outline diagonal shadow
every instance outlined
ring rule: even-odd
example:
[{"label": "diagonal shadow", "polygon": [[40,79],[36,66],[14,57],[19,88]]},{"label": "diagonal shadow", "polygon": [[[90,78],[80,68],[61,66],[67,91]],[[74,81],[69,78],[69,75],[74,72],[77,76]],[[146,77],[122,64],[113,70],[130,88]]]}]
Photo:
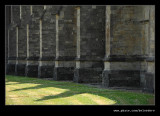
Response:
[{"label": "diagonal shadow", "polygon": [[52,99],[61,98],[69,97],[75,95],[85,93],[83,92],[74,92],[74,93],[71,91],[68,91],[61,93],[57,95],[52,95],[46,96],[40,99],[39,99],[35,101],[40,101]]},{"label": "diagonal shadow", "polygon": [[45,96],[42,98],[35,101],[39,101],[47,100],[51,99],[62,98],[68,97],[79,94],[86,93],[97,95],[116,101],[117,104],[117,99],[112,96],[109,95],[109,93],[114,93],[118,91],[107,90],[101,91],[97,88],[92,87],[85,85],[78,84],[77,86],[76,83],[74,83],[75,85],[72,86],[71,83],[60,81],[50,81],[44,82],[47,80],[43,81],[42,80],[41,78],[41,82],[36,80],[36,77],[35,79],[31,78],[33,79],[27,77],[23,77],[23,78],[16,79],[12,78],[10,78],[5,82],[10,82],[10,81],[14,82],[18,82],[18,84],[30,83],[35,84],[40,84],[38,85],[33,87],[29,87],[18,89],[10,90],[13,91],[17,91],[33,89],[37,89],[49,87],[53,87],[62,89],[66,89],[68,90],[64,92],[57,95],[53,95]]}]

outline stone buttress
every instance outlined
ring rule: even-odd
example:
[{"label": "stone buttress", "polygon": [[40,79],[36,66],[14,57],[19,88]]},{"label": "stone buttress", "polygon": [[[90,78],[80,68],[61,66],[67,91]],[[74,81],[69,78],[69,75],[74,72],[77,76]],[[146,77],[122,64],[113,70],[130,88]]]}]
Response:
[{"label": "stone buttress", "polygon": [[96,5],[55,5],[14,5],[10,6],[6,6],[6,60],[6,74],[11,75],[45,78],[53,78],[53,80],[68,80],[80,83],[94,83],[101,84],[105,87],[111,87],[138,88],[148,92],[154,92],[155,87],[155,19],[155,6],[149,5],[142,6],[128,5],[115,6],[113,5],[100,6]]},{"label": "stone buttress", "polygon": [[56,57],[55,61],[54,76],[53,75],[54,80],[73,80],[75,64],[76,52],[76,26],[75,19],[76,21],[75,13],[76,11],[75,6],[61,6],[59,9],[57,14],[56,15]]},{"label": "stone buttress", "polygon": [[93,6],[89,5],[91,6],[81,6],[77,8],[77,50],[76,67],[74,73],[74,80],[75,82],[84,83],[101,83],[102,81],[102,76],[101,76],[103,69],[103,64],[102,60],[104,56],[104,49],[105,31],[105,27],[104,29],[105,21],[105,16],[104,18],[105,12],[105,6]]}]

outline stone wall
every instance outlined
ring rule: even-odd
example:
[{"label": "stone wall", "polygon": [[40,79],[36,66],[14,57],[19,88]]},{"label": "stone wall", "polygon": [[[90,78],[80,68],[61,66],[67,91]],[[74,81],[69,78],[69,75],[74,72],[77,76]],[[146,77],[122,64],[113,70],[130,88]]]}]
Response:
[{"label": "stone wall", "polygon": [[[26,5],[16,6],[6,6],[6,14],[8,23],[6,25],[6,45],[8,46],[6,49],[7,64],[6,73],[13,75],[18,75],[43,78],[52,78],[55,80],[69,80],[80,83],[99,83],[106,87],[136,87],[141,88],[145,91],[154,92],[154,76],[155,72],[154,63],[155,51],[154,40],[155,42],[154,34],[155,30],[154,29],[154,6],[110,6],[84,5],[86,6],[70,5],[57,6],[49,5],[32,5],[24,6]],[[12,19],[11,23],[8,22]]]}]

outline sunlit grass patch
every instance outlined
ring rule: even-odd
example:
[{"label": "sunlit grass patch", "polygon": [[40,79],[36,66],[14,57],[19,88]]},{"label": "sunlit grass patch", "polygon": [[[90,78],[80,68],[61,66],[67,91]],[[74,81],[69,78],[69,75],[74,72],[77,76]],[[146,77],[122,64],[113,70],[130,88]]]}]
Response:
[{"label": "sunlit grass patch", "polygon": [[6,76],[5,81],[6,79],[6,105],[146,105],[151,104],[151,100],[153,103],[154,95],[150,94],[142,93],[131,92],[116,90],[105,89],[101,88],[97,88],[81,84],[79,84],[72,82],[56,81],[50,80],[46,80],[35,78],[24,77],[16,76]]}]

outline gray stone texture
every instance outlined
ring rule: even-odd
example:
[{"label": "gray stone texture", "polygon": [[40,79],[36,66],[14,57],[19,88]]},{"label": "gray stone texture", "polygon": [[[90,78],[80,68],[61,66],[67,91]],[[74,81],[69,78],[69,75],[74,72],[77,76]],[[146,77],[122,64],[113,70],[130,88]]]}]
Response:
[{"label": "gray stone texture", "polygon": [[[86,5],[80,6],[80,58],[77,58],[77,10],[77,6],[65,5],[47,5],[46,9],[44,9],[44,5],[33,5],[32,7],[33,15],[30,14],[30,5],[21,5],[21,20],[20,17],[20,5],[12,6],[12,14],[10,5],[6,7],[6,34],[5,32],[6,46],[6,74],[15,75],[45,78],[52,78],[55,80],[70,80],[81,83],[101,83],[106,87],[139,87],[148,92],[154,92],[155,68],[155,46],[154,29],[155,23],[154,12],[154,6],[119,6],[111,6],[110,22],[110,30],[106,30],[106,19],[106,6]],[[40,60],[40,20],[42,20],[42,57]],[[19,29],[18,38],[18,54],[19,58],[16,58],[16,27]],[[27,58],[27,23],[29,26],[29,58]],[[59,15],[58,24],[58,45],[56,45],[56,15]],[[110,33],[110,44],[106,44],[107,37],[106,32]],[[80,67],[76,66],[76,61],[80,61]],[[58,67],[55,67],[55,61],[58,61]],[[104,69],[104,62],[109,62],[105,65],[107,69]],[[59,57],[56,57],[56,52],[59,52]],[[20,62],[16,65],[15,59]],[[8,29],[9,31],[9,43],[8,40]],[[27,66],[25,61],[30,62]],[[39,62],[39,61],[42,61],[42,67]],[[105,44],[110,46],[105,48]],[[56,51],[56,46],[58,46],[58,51]],[[105,52],[110,51],[110,54]]]}]

